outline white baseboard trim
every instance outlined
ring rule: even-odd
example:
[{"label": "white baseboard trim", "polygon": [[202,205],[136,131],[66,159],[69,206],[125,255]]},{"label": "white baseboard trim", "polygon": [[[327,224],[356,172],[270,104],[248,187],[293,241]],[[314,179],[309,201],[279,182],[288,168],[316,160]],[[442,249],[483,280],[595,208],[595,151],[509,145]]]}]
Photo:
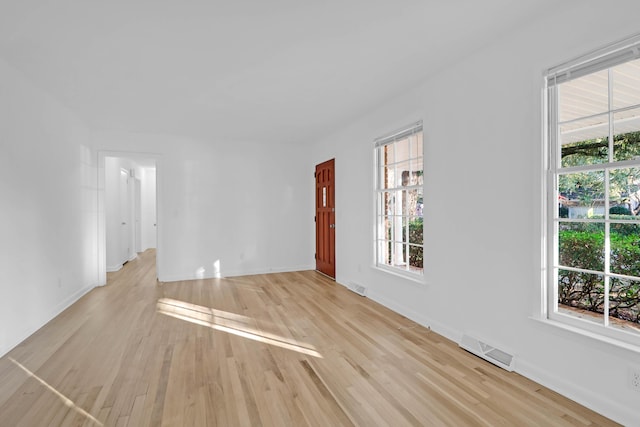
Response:
[{"label": "white baseboard trim", "polygon": [[18,338],[11,343],[5,348],[0,348],[0,357],[2,357],[16,347],[26,339],[56,317],[86,294],[98,286],[93,284],[82,288],[72,294],[54,307],[48,314],[44,316],[40,324],[25,329],[20,333]]},{"label": "white baseboard trim", "polygon": [[[519,355],[514,371],[521,375],[538,383],[623,425],[638,425],[637,408],[624,406],[613,400],[608,399],[604,396],[582,388],[577,387],[573,384],[541,370],[536,366],[524,360]],[[368,297],[386,307],[426,327],[430,327],[435,332],[457,343],[461,340],[463,333],[451,328],[410,309],[403,305],[368,289]]]},{"label": "white baseboard trim", "polygon": [[[293,272],[310,270],[314,270],[316,266],[308,265],[302,265],[304,266],[282,267],[263,269],[255,269],[224,271],[221,278],[228,277],[246,276],[262,274],[276,273]],[[163,275],[157,279],[161,282],[170,282],[209,279],[217,278],[212,274],[209,271],[202,276],[199,276],[194,273],[188,274],[175,274]]]},{"label": "white baseboard trim", "polygon": [[125,263],[114,265],[106,267],[106,272],[110,273],[112,272],[116,272],[122,269],[124,265],[127,261],[128,262],[135,260],[138,257],[136,253],[129,257]]},{"label": "white baseboard trim", "polygon": [[516,365],[515,372],[540,384],[550,389],[623,425],[630,426],[638,425],[638,411],[636,407],[628,407],[608,398],[606,395],[601,393],[597,394],[585,388],[577,387],[573,384],[547,372],[540,369],[536,366],[524,360],[520,355]]},{"label": "white baseboard trim", "polygon": [[114,266],[107,266],[106,268],[106,272],[110,273],[112,272],[116,272],[122,269],[123,265],[121,264]]}]

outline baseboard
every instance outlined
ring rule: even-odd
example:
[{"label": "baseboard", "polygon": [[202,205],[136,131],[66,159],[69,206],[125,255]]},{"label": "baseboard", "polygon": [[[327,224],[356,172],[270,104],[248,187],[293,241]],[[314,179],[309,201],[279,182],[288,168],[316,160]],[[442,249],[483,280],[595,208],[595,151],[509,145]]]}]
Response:
[{"label": "baseboard", "polygon": [[[637,425],[637,411],[635,407],[627,407],[607,398],[601,394],[596,394],[589,390],[577,387],[571,383],[560,379],[557,375],[553,375],[541,370],[536,366],[522,359],[522,355],[518,355],[518,359],[514,371],[525,377],[607,417],[623,425]],[[433,320],[422,314],[414,311],[401,304],[368,289],[368,297],[386,307],[408,318],[425,327],[429,327],[435,332],[457,343],[462,339],[462,333]]]},{"label": "baseboard", "polygon": [[93,289],[98,286],[93,284],[82,288],[75,292],[60,303],[46,315],[40,325],[25,329],[19,334],[19,338],[5,348],[0,349],[0,357],[2,357],[16,347],[26,339],[52,320],[77,301]]},{"label": "baseboard", "polygon": [[127,261],[128,262],[135,260],[138,256],[136,252],[133,255],[129,257],[125,263],[108,266],[106,268],[106,272],[109,273],[116,272],[122,269],[124,265]]},{"label": "baseboard", "polygon": [[121,264],[113,266],[107,266],[106,268],[106,272],[109,273],[116,272],[122,269],[123,265]]},{"label": "baseboard", "polygon": [[597,394],[588,389],[577,387],[572,383],[563,380],[559,377],[539,369],[538,367],[523,360],[520,355],[516,367],[515,372],[540,384],[590,409],[623,425],[631,426],[638,425],[638,412],[636,407],[628,407],[608,398],[606,394],[599,393]]},{"label": "baseboard", "polygon": [[[224,271],[221,277],[229,277],[246,276],[263,274],[293,272],[311,270],[315,269],[315,265],[300,265],[302,266],[272,268],[264,269],[254,269],[240,270]],[[208,272],[203,275],[199,276],[194,273],[188,274],[176,274],[162,275],[159,279],[160,282],[170,282],[194,280],[209,279],[217,278],[211,273]]]}]

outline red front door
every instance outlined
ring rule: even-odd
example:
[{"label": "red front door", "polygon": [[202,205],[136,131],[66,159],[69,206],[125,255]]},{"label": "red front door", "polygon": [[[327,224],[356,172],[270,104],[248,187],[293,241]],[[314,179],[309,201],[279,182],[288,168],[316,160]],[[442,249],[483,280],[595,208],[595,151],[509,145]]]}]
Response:
[{"label": "red front door", "polygon": [[335,279],[335,187],[334,170],[335,160],[331,159],[316,166],[315,172],[316,188],[316,270],[329,276]]}]

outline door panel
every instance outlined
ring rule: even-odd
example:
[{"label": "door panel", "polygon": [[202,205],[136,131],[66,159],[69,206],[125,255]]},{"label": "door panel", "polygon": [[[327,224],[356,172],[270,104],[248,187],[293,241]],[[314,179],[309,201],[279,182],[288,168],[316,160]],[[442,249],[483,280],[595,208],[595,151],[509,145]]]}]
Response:
[{"label": "door panel", "polygon": [[329,276],[335,279],[335,179],[334,175],[335,165],[335,159],[332,159],[316,166],[315,176],[316,186],[316,270]]},{"label": "door panel", "polygon": [[120,220],[121,224],[120,231],[120,256],[122,264],[126,263],[130,257],[131,230],[130,225],[130,208],[129,185],[129,172],[121,168],[120,179],[119,198]]},{"label": "door panel", "polygon": [[137,253],[142,252],[142,188],[140,179],[135,178],[134,181],[134,211],[135,220],[134,224],[135,232],[135,247],[134,251]]}]

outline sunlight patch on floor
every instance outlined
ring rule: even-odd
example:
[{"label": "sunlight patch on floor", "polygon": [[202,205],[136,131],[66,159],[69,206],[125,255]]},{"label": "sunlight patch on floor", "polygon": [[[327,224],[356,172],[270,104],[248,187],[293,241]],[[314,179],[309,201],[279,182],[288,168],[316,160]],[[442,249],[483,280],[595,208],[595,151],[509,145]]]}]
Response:
[{"label": "sunlight patch on floor", "polygon": [[88,419],[99,426],[103,426],[104,425],[86,411],[76,405],[72,400],[68,398],[46,382],[20,363],[9,356],[9,360],[26,373],[26,374],[34,379],[44,386],[47,389],[56,395],[65,405],[74,410]]},{"label": "sunlight patch on floor", "polygon": [[294,351],[322,359],[322,355],[315,350],[310,344],[294,342],[283,337],[276,335],[262,332],[248,326],[251,319],[245,316],[211,308],[201,306],[169,298],[160,298],[157,304],[157,312],[161,314],[238,336],[252,340]]}]

